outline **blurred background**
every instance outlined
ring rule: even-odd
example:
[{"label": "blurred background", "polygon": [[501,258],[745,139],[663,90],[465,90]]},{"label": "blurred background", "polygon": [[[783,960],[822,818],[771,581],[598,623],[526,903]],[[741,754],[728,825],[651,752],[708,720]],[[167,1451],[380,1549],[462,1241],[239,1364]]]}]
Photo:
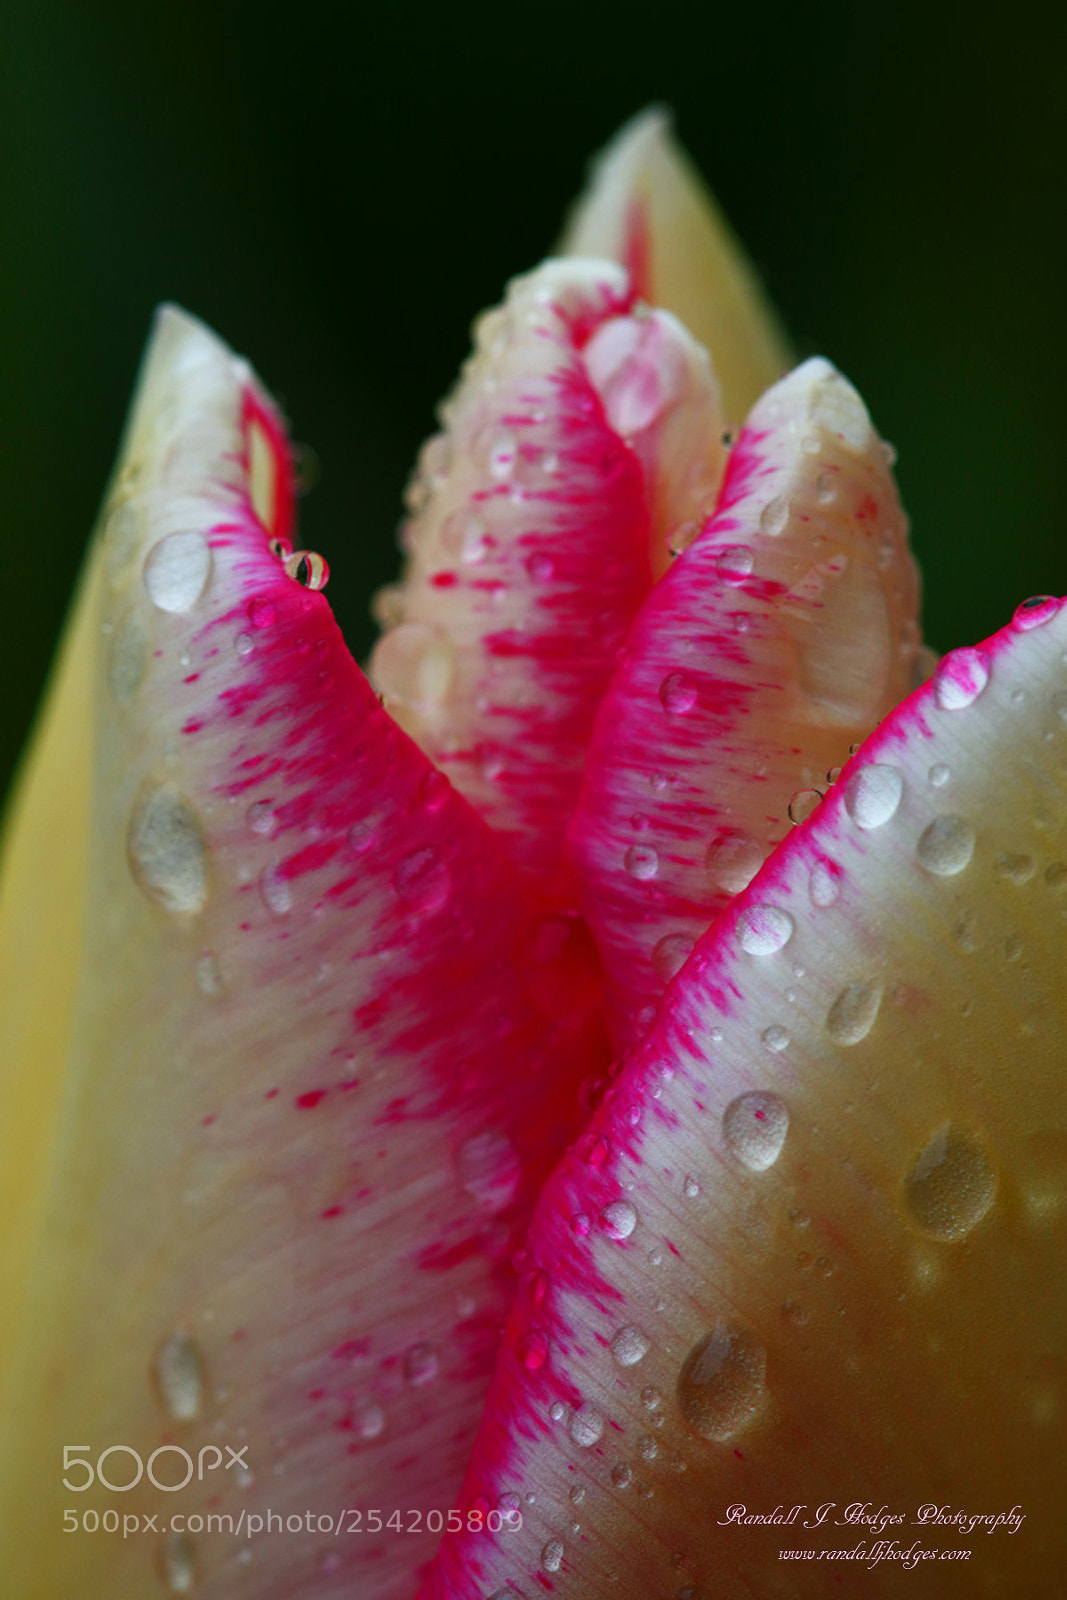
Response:
[{"label": "blurred background", "polygon": [[823,351],[855,381],[899,456],[898,472],[925,578],[927,636],[939,649],[983,637],[1031,592],[1067,590],[1064,514],[1064,27],[1060,13],[854,4],[715,6],[688,0],[458,0],[400,5],[142,0],[0,0],[0,515],[13,565],[0,592],[0,791],[26,735],[111,462],[153,307],[164,298],[191,308],[252,360],[322,461],[321,482],[302,504],[303,541],[329,558],[332,603],[358,656],[371,642],[367,598],[396,568],[394,537],[404,477],[465,352],[470,318],[551,246],[590,156],[633,112],[654,99],[673,106],[679,132],[748,247],[802,355]]}]

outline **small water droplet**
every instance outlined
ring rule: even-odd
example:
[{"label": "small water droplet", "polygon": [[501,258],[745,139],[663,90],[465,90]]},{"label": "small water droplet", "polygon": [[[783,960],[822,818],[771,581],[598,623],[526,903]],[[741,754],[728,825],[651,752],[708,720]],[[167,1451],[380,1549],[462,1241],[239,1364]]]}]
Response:
[{"label": "small water droplet", "polygon": [[691,519],[682,522],[672,529],[667,538],[667,546],[670,553],[674,556],[678,556],[691,546],[700,535],[702,525],[700,521],[695,519]]},{"label": "small water droplet", "polygon": [[755,553],[751,546],[738,545],[726,548],[718,557],[716,563],[717,574],[724,583],[732,585],[741,585],[753,570]]},{"label": "small water droplet", "polygon": [[965,647],[949,653],[941,661],[933,676],[935,701],[942,710],[961,710],[973,703],[989,683],[990,671],[987,659],[982,651],[976,648]]},{"label": "small water droplet", "polygon": [[916,856],[921,866],[931,873],[940,876],[953,876],[964,870],[971,861],[975,847],[975,835],[967,823],[957,815],[943,815],[931,822],[923,831],[916,846]]},{"label": "small water droplet", "polygon": [[1033,858],[1025,854],[1016,854],[1008,852],[999,852],[994,859],[994,869],[997,876],[1019,886],[1024,885],[1032,879],[1036,870]]},{"label": "small water droplet", "polygon": [[742,1430],[757,1412],[765,1394],[766,1358],[762,1345],[747,1329],[720,1319],[711,1332],[693,1348],[682,1367],[677,1388],[679,1406],[690,1427],[702,1437],[719,1442],[726,1441]]},{"label": "small water droplet", "polygon": [[495,478],[503,480],[510,476],[516,463],[518,449],[515,435],[505,430],[499,432],[491,439],[487,452],[486,461],[490,474]]},{"label": "small water droplet", "polygon": [[838,899],[840,891],[839,879],[840,873],[834,864],[824,859],[816,859],[811,868],[809,878],[809,895],[812,905],[819,909],[829,908]]},{"label": "small water droplet", "polygon": [[291,555],[293,550],[291,542],[287,538],[277,537],[271,539],[268,546],[272,555],[278,560],[283,561]]},{"label": "small water droplet", "polygon": [[1059,612],[1061,602],[1057,597],[1050,595],[1039,595],[1027,599],[1016,608],[1013,617],[1013,626],[1020,631],[1027,631],[1046,624]]},{"label": "small water droplet", "polygon": [[540,1560],[542,1570],[549,1572],[555,1572],[559,1570],[562,1564],[564,1555],[564,1548],[560,1540],[550,1540],[542,1547]]},{"label": "small water droplet", "polygon": [[275,829],[275,819],[272,801],[266,799],[262,799],[251,803],[246,814],[247,823],[251,831],[257,835],[268,836],[272,835]]},{"label": "small water droplet", "polygon": [[175,1422],[190,1421],[199,1415],[203,1403],[204,1379],[203,1363],[198,1346],[188,1332],[179,1329],[162,1343],[156,1353],[153,1364],[153,1374],[157,1391],[168,1416]]},{"label": "small water droplet", "polygon": [[638,1452],[645,1461],[655,1460],[659,1453],[658,1441],[649,1435],[638,1438]]},{"label": "small water droplet", "polygon": [[767,503],[760,515],[760,527],[762,532],[769,537],[778,537],[785,529],[789,520],[790,508],[788,500],[781,496],[776,496]]},{"label": "small water droplet", "polygon": [[264,904],[271,914],[277,917],[285,916],[291,909],[292,900],[289,882],[278,865],[274,864],[265,868],[260,876],[260,893]]},{"label": "small water droplet", "polygon": [[659,1390],[653,1385],[647,1385],[641,1391],[641,1402],[650,1411],[657,1411],[662,1405],[663,1397]]},{"label": "small water droplet", "polygon": [[659,868],[658,852],[652,846],[636,845],[628,849],[625,856],[625,868],[630,877],[640,881],[647,881],[657,876]]},{"label": "small water droplet", "polygon": [[533,582],[542,584],[550,582],[555,574],[555,564],[551,556],[544,553],[534,553],[527,558],[525,563],[526,571]]},{"label": "small water droplet", "polygon": [[192,607],[204,591],[211,573],[212,559],[210,548],[202,534],[195,532],[178,532],[167,535],[151,548],[146,558],[143,573],[144,586],[151,601],[159,609],[169,613],[184,613]]},{"label": "small water droplet", "polygon": [[477,565],[487,557],[491,549],[486,522],[478,513],[464,510],[451,513],[441,526],[440,541],[445,554],[459,559],[468,565]]},{"label": "small water droplet", "polygon": [[595,1406],[588,1402],[585,1402],[572,1413],[568,1429],[571,1440],[581,1448],[590,1448],[602,1437],[605,1424],[603,1416]]},{"label": "small water droplet", "polygon": [[874,764],[855,771],[847,782],[845,790],[845,804],[849,814],[858,827],[865,830],[873,830],[886,824],[896,813],[903,795],[903,776],[897,767],[883,764]]},{"label": "small water droplet", "polygon": [[385,1426],[385,1415],[381,1406],[372,1402],[362,1402],[356,1409],[353,1419],[354,1429],[358,1436],[366,1441],[379,1437],[383,1433]]},{"label": "small water droplet", "polygon": [[447,863],[441,860],[432,848],[424,848],[410,853],[400,861],[394,874],[394,884],[401,899],[411,909],[426,913],[437,912],[447,903],[451,892],[451,874]]},{"label": "small water droplet", "polygon": [[439,1360],[437,1352],[433,1345],[427,1342],[418,1342],[406,1351],[403,1362],[404,1377],[411,1386],[420,1387],[429,1383],[439,1374]]},{"label": "small water droplet", "polygon": [[199,913],[207,900],[209,885],[207,854],[199,821],[191,804],[173,784],[146,784],[133,808],[127,834],[127,856],[134,880],[145,895],[168,912],[186,914]]},{"label": "small water droplet", "polygon": [[659,940],[653,950],[651,959],[653,968],[660,981],[665,984],[669,983],[685,964],[694,947],[694,940],[686,934],[669,934]]},{"label": "small water droplet", "polygon": [[659,693],[661,702],[667,712],[673,715],[683,715],[691,711],[697,701],[698,691],[696,682],[687,672],[679,670],[668,674],[661,683]]},{"label": "small water droplet", "polygon": [[461,1184],[468,1194],[487,1210],[497,1212],[506,1208],[514,1198],[521,1178],[521,1162],[510,1139],[500,1131],[491,1129],[473,1135],[460,1145],[456,1158],[457,1173]]},{"label": "small water droplet", "polygon": [[612,1468],[611,1477],[612,1484],[619,1489],[628,1487],[632,1481],[632,1470],[627,1463],[618,1463]]},{"label": "small water droplet", "polygon": [[777,1159],[785,1140],[789,1124],[788,1110],[780,1098],[772,1093],[757,1091],[742,1095],[731,1102],[724,1112],[722,1125],[725,1140],[733,1156],[751,1171],[767,1170]]},{"label": "small water droplet", "polygon": [[787,808],[789,821],[795,826],[800,825],[813,815],[824,796],[820,790],[812,788],[797,790],[790,800]]},{"label": "small water droplet", "polygon": [[519,1350],[520,1358],[528,1371],[537,1371],[542,1367],[548,1355],[549,1343],[547,1336],[541,1328],[534,1328],[521,1339]]},{"label": "small water droplet", "polygon": [[763,864],[764,853],[756,842],[744,834],[722,835],[713,841],[707,851],[706,862],[708,874],[714,886],[729,894],[737,894],[747,887]]},{"label": "small water droplet", "polygon": [[629,1200],[619,1199],[608,1203],[600,1210],[600,1219],[603,1230],[611,1237],[620,1240],[627,1238],[633,1232],[637,1222],[637,1211]]},{"label": "small water droplet", "polygon": [[792,916],[782,908],[766,904],[747,907],[737,919],[736,936],[741,948],[750,954],[763,956],[776,953],[786,945],[794,932],[794,922]]},{"label": "small water droplet", "polygon": [[296,550],[284,557],[283,565],[287,576],[303,587],[316,591],[324,589],[329,579],[329,567],[324,558],[316,552],[305,550]]},{"label": "small water droplet", "polygon": [[619,1327],[611,1341],[611,1349],[614,1359],[620,1366],[627,1367],[635,1365],[641,1361],[651,1348],[651,1342],[643,1332],[632,1324]]},{"label": "small water droplet", "polygon": [[851,1046],[863,1040],[871,1030],[880,1008],[882,993],[881,985],[869,982],[852,982],[838,993],[827,1014],[826,1028],[832,1039],[840,1045]]},{"label": "small water droplet", "polygon": [[234,640],[234,648],[239,657],[245,657],[252,653],[254,646],[254,641],[249,634],[242,632],[237,635]]},{"label": "small water droplet", "polygon": [[203,952],[196,962],[196,980],[198,989],[206,996],[216,996],[222,993],[223,983],[219,963],[212,952]]},{"label": "small water droplet", "polygon": [[829,472],[823,472],[816,477],[815,488],[816,500],[823,505],[832,503],[836,497],[837,491],[837,485],[834,475]]},{"label": "small water droplet", "polygon": [[700,1193],[700,1186],[698,1181],[693,1174],[688,1174],[684,1177],[683,1184],[683,1191],[686,1197],[690,1199],[696,1198]]},{"label": "small water droplet", "polygon": [[935,763],[929,768],[927,776],[931,787],[938,788],[943,787],[949,780],[951,775],[949,767],[943,763]]},{"label": "small water droplet", "polygon": [[905,1191],[908,1208],[914,1220],[925,1232],[943,1240],[955,1240],[964,1237],[986,1215],[993,1203],[996,1190],[996,1175],[984,1145],[976,1136],[956,1131],[950,1123],[945,1123],[928,1141],[908,1177]]},{"label": "small water droplet", "polygon": [[190,1593],[195,1586],[196,1578],[194,1547],[191,1540],[184,1533],[167,1537],[164,1541],[161,1552],[161,1563],[164,1580],[170,1592],[176,1594]]},{"label": "small water droplet", "polygon": [[787,1030],[779,1024],[771,1024],[761,1034],[761,1041],[765,1049],[773,1053],[784,1051],[790,1045],[790,1036]]}]

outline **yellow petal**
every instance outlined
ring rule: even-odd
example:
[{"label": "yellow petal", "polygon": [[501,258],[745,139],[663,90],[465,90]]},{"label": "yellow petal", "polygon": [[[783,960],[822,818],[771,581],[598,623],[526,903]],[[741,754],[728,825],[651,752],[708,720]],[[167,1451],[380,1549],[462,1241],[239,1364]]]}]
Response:
[{"label": "yellow petal", "polygon": [[792,362],[786,339],[757,279],[732,232],[689,160],[670,135],[668,115],[660,108],[650,108],[628,123],[595,162],[590,186],[571,214],[561,245],[563,254],[615,258],[630,267],[646,300],[674,312],[710,353],[722,387],[727,420],[739,422],[761,394]]}]

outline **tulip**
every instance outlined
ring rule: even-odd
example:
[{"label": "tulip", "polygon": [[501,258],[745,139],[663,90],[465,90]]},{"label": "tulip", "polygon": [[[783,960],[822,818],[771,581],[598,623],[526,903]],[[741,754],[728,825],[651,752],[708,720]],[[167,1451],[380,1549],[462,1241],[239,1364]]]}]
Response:
[{"label": "tulip", "polygon": [[918,584],[889,458],[855,389],[821,358],[780,376],[788,351],[726,229],[651,113],[608,151],[555,259],[516,283],[476,330],[476,348],[409,488],[403,579],[377,601],[384,631],[364,677],[332,622],[324,557],[295,547],[292,459],[282,418],[250,368],[186,313],[160,312],[68,637],[9,820],[0,919],[4,1003],[0,1508],[6,1595],[440,1596],[818,1594],[845,1569],[862,1592],[940,1593],[945,1569],[896,1572],[957,1549],[968,1592],[1052,1594],[1063,1563],[1054,1436],[1062,1402],[1067,1149],[1061,1104],[1067,613],[1042,596],[986,644],[935,660],[918,641]]}]

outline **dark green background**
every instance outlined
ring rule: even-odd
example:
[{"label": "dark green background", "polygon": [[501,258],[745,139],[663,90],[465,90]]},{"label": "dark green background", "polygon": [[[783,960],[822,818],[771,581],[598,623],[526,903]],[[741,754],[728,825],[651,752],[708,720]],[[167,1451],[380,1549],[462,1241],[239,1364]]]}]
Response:
[{"label": "dark green background", "polygon": [[26,732],[113,453],[153,304],[169,297],[196,311],[256,364],[323,461],[322,484],[304,504],[304,541],[326,553],[334,573],[329,595],[358,653],[368,645],[367,596],[394,569],[393,534],[406,470],[464,353],[470,317],[549,247],[590,155],[632,111],[655,98],[673,104],[681,133],[758,263],[802,354],[823,350],[855,380],[900,456],[899,473],[926,579],[928,637],[941,648],[989,633],[1028,592],[1067,589],[1064,531],[1064,40],[1049,12],[794,3],[729,8],[670,0],[550,0],[439,5],[152,3],[148,0],[0,0],[0,406],[0,510],[8,566],[0,592],[0,788]]}]

